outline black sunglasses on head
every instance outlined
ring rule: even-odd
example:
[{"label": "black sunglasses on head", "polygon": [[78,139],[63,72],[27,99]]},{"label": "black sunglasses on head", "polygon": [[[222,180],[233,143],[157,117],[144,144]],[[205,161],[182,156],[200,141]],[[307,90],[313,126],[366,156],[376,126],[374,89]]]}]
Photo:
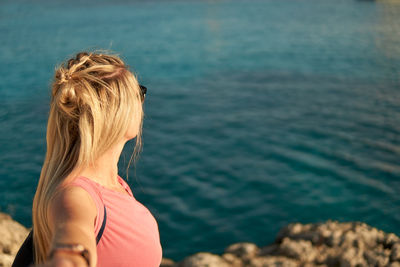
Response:
[{"label": "black sunglasses on head", "polygon": [[141,98],[142,102],[144,102],[145,96],[147,92],[147,87],[144,86],[139,84],[140,89],[141,93]]}]

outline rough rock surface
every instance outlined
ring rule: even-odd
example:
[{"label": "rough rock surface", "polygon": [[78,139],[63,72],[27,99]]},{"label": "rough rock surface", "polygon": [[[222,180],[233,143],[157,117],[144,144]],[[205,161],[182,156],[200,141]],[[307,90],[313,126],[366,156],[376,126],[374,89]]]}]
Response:
[{"label": "rough rock surface", "polygon": [[25,239],[29,232],[24,226],[19,223],[15,221],[7,214],[0,212],[0,267],[6,267],[11,266],[16,253],[17,253],[19,248]]},{"label": "rough rock surface", "polygon": [[[294,267],[298,266],[307,267],[319,266],[330,267],[356,267],[371,266],[378,267],[382,266],[395,267],[400,267],[400,239],[394,233],[387,233],[360,222],[350,222],[340,223],[336,221],[329,221],[322,223],[307,224],[293,223],[283,228],[278,234],[274,243],[260,248],[255,243],[243,242],[232,244],[225,249],[223,255],[218,255],[207,252],[199,252],[182,259],[179,263],[167,258],[162,259],[161,267],[263,267]],[[16,253],[30,230],[13,220],[8,214],[0,213],[0,267],[10,267]]]},{"label": "rough rock surface", "polygon": [[378,267],[383,266],[400,267],[400,239],[392,233],[387,233],[360,222],[348,222],[342,223],[335,221],[329,221],[322,223],[307,224],[293,223],[283,228],[278,234],[274,243],[260,248],[255,244],[246,242],[233,244],[227,247],[221,256],[209,253],[197,253],[187,257],[181,261],[176,263],[171,260],[161,267],[201,267],[228,266],[240,267],[244,266],[253,267],[294,267],[298,266],[305,267],[321,266],[328,267],[356,267],[371,266]]}]

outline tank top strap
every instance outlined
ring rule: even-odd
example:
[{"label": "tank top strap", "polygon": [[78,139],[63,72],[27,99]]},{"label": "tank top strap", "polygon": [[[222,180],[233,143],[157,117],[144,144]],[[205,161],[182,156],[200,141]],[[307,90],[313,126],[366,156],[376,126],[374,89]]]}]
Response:
[{"label": "tank top strap", "polygon": [[130,187],[126,181],[121,177],[118,174],[117,178],[118,176],[118,179],[122,185],[128,192],[131,196],[132,197],[134,198],[133,193]]},{"label": "tank top strap", "polygon": [[82,188],[89,193],[96,205],[97,210],[97,214],[94,225],[95,232],[95,236],[98,236],[99,232],[102,231],[102,225],[105,217],[105,213],[106,211],[104,203],[101,192],[96,183],[85,177],[80,176],[76,178],[67,185],[76,186],[78,186]]}]

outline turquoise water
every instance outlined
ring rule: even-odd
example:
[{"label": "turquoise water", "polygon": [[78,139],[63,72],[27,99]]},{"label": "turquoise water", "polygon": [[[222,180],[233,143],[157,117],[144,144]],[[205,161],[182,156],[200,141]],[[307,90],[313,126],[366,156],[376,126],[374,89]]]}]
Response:
[{"label": "turquoise water", "polygon": [[[398,165],[400,153],[400,75],[400,5],[386,2],[307,0],[267,1],[235,1],[110,1],[57,4],[51,1],[21,2],[1,1],[0,9],[0,210],[9,213],[27,227],[31,227],[31,205],[44,157],[49,85],[55,65],[81,49],[104,48],[119,52],[148,88],[145,111],[144,147],[136,169],[130,168],[129,183],[137,199],[149,208],[158,221],[164,257],[179,260],[188,255],[203,250],[219,253],[232,242],[251,241],[261,246],[273,241],[278,229],[290,222],[316,222],[331,218],[343,221],[360,220],[389,232],[400,234],[400,169]],[[120,161],[121,176],[126,177],[124,171],[134,144],[129,142]]]}]

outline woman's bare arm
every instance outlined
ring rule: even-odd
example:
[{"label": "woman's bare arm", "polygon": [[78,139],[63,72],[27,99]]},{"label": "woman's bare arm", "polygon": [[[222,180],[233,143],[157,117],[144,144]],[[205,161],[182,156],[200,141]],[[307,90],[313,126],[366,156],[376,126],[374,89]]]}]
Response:
[{"label": "woman's bare arm", "polygon": [[[95,267],[97,264],[97,258],[96,243],[94,231],[94,222],[97,215],[97,208],[89,193],[82,188],[74,186],[71,186],[64,189],[55,196],[49,207],[49,224],[54,234],[52,241],[51,248],[57,243],[79,243],[89,250],[90,256],[91,267]],[[88,266],[82,256],[63,252],[57,252],[51,261],[44,266]],[[73,265],[66,265],[66,260],[72,261]]]}]

